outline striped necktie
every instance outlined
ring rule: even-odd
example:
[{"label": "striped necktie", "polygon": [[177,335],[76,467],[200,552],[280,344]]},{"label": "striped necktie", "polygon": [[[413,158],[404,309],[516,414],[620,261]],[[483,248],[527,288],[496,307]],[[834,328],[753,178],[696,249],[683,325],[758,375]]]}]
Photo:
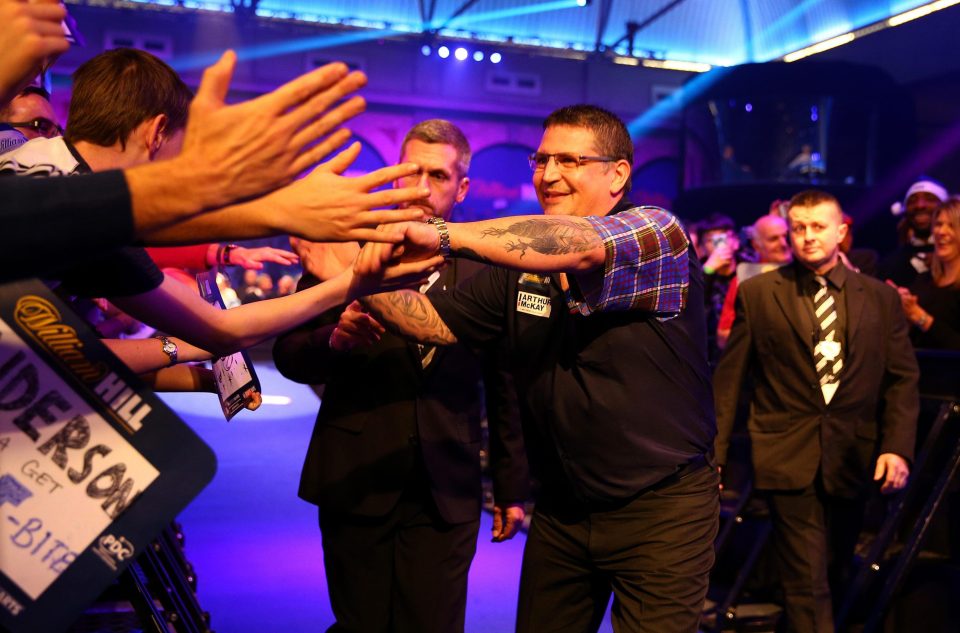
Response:
[{"label": "striped necktie", "polygon": [[813,303],[819,334],[814,351],[814,360],[822,393],[826,404],[829,404],[839,385],[839,374],[843,365],[843,358],[842,347],[837,335],[837,320],[838,316],[835,302],[832,294],[828,291],[826,278],[817,274]]}]

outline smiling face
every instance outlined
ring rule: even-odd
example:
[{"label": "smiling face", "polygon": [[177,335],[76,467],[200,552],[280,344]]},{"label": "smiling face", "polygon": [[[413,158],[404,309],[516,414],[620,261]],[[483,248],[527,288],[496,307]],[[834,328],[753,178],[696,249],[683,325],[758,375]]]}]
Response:
[{"label": "smiling face", "polygon": [[410,162],[418,164],[421,168],[421,172],[395,182],[397,186],[403,187],[419,185],[430,189],[430,194],[427,200],[422,200],[406,206],[420,208],[428,215],[449,219],[455,205],[463,201],[469,188],[469,178],[459,173],[459,158],[455,147],[442,143],[428,143],[415,138],[408,141],[402,151],[401,162]]},{"label": "smiling face", "polygon": [[[586,161],[577,167],[561,169],[552,157],[542,168],[534,171],[533,182],[540,204],[547,215],[570,215],[574,216],[603,215],[610,211],[623,195],[624,187],[630,172],[630,165],[624,160],[613,162]],[[561,154],[595,156],[599,154],[594,133],[587,128],[563,125],[549,126],[544,132],[538,151],[543,154]]]},{"label": "smiling face", "polygon": [[934,213],[941,203],[941,200],[933,194],[925,191],[921,191],[910,195],[906,202],[906,217],[917,238],[925,238],[930,235],[930,232]]},{"label": "smiling face", "polygon": [[934,250],[937,257],[944,263],[948,263],[960,258],[960,243],[958,243],[958,231],[960,227],[956,226],[960,218],[960,214],[951,214],[945,209],[938,212],[933,226]]},{"label": "smiling face", "polygon": [[790,208],[789,215],[790,230],[794,254],[798,261],[808,268],[819,274],[825,273],[835,266],[839,258],[839,245],[843,240],[847,232],[847,227],[842,221],[842,214],[837,204],[830,202],[823,202],[812,206],[802,206],[794,205]]}]

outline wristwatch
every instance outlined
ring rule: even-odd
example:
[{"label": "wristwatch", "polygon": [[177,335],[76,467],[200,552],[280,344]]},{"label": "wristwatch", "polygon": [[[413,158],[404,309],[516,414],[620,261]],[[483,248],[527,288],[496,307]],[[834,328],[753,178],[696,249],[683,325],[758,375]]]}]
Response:
[{"label": "wristwatch", "polygon": [[223,246],[221,262],[224,265],[232,265],[231,257],[231,253],[234,249],[238,248],[238,244],[231,244],[233,243]]},{"label": "wristwatch", "polygon": [[161,350],[169,356],[171,366],[177,363],[178,355],[178,348],[176,344],[166,336],[158,336],[156,337],[162,344]]},{"label": "wristwatch", "polygon": [[439,254],[445,258],[449,258],[451,253],[450,236],[447,225],[444,219],[439,217],[431,217],[425,221],[435,226],[438,232],[439,238]]}]

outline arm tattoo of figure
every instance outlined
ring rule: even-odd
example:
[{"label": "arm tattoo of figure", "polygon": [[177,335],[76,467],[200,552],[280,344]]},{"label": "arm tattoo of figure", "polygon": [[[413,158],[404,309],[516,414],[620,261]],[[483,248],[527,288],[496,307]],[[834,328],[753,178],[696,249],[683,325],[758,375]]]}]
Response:
[{"label": "arm tattoo of figure", "polygon": [[516,222],[504,229],[490,228],[481,231],[481,237],[501,237],[505,235],[516,236],[516,240],[510,239],[504,245],[506,252],[519,250],[521,259],[526,253],[527,249],[546,255],[561,255],[592,250],[600,245],[602,241],[593,228],[568,218],[538,218]]},{"label": "arm tattoo of figure", "polygon": [[453,344],[458,341],[443,321],[430,302],[423,294],[409,289],[364,297],[361,301],[384,327],[397,334],[420,342],[441,345]]}]

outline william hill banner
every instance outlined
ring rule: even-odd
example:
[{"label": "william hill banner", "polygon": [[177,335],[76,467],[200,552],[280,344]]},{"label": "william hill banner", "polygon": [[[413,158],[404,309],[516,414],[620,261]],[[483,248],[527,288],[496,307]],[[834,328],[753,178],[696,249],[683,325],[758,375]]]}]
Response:
[{"label": "william hill banner", "polygon": [[217,467],[214,454],[195,434],[99,342],[94,332],[37,280],[0,285],[0,626],[12,632],[54,632],[66,629],[212,478]]}]

